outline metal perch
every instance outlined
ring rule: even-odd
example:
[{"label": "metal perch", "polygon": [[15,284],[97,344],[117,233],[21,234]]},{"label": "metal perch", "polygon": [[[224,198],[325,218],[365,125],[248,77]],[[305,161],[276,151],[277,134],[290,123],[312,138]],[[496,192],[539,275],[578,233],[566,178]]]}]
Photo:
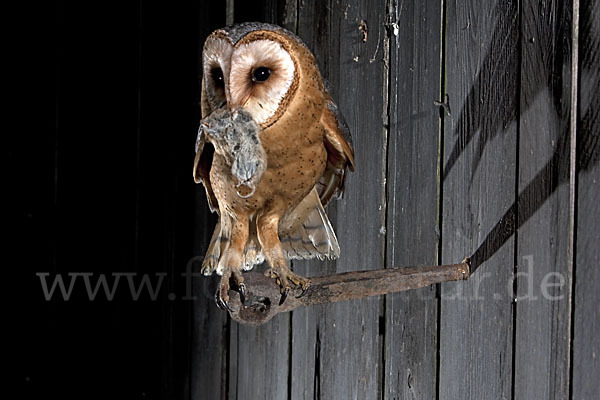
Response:
[{"label": "metal perch", "polygon": [[247,290],[245,305],[241,304],[239,294],[232,291],[229,304],[231,317],[238,322],[247,325],[260,325],[268,321],[278,313],[291,311],[301,306],[306,306],[350,300],[426,287],[433,284],[451,281],[466,280],[470,275],[470,267],[469,260],[465,259],[462,263],[449,265],[383,269],[342,273],[311,278],[311,287],[304,296],[297,298],[291,294],[283,304],[279,306],[280,289],[273,279],[256,272],[248,273],[244,275]]}]

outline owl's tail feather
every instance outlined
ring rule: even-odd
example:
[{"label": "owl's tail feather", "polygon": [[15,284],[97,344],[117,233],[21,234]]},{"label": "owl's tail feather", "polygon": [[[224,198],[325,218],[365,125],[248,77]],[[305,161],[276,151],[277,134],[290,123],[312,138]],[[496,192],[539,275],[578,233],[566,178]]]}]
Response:
[{"label": "owl's tail feather", "polygon": [[335,233],[327,216],[319,198],[317,191],[314,188],[307,196],[282,222],[280,226],[280,240],[287,259],[308,259],[317,258],[321,260],[326,259],[335,259],[339,257],[340,249]]}]

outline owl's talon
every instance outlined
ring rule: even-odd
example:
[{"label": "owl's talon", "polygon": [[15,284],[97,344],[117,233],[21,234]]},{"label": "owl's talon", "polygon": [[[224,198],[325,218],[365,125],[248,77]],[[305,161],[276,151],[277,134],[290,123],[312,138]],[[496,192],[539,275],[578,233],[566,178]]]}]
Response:
[{"label": "owl's talon", "polygon": [[227,302],[221,298],[221,290],[219,289],[218,288],[215,294],[215,300],[217,307],[225,311],[228,310],[229,312],[233,312],[233,311]]},{"label": "owl's talon", "polygon": [[279,306],[280,306],[284,303],[287,298],[290,288],[288,287],[284,287],[286,288],[282,288],[281,293],[280,301],[279,302]]},{"label": "owl's talon", "polygon": [[295,297],[299,299],[300,298],[304,296],[309,291],[310,285],[307,283],[306,287],[304,287],[301,293],[297,296]]},{"label": "owl's talon", "polygon": [[246,287],[244,283],[241,283],[239,286],[238,290],[240,297],[240,301],[242,305],[245,303],[246,297]]},{"label": "owl's talon", "polygon": [[265,275],[275,279],[276,284],[280,287],[280,291],[281,295],[279,303],[280,307],[284,303],[292,289],[302,289],[302,292],[295,298],[300,298],[306,294],[310,286],[310,281],[292,272],[287,268],[275,269],[269,269],[265,271]]},{"label": "owl's talon", "polygon": [[215,300],[218,307],[233,313],[233,310],[228,303],[230,299],[229,295],[230,285],[230,280],[232,281],[234,286],[240,295],[240,299],[243,305],[245,300],[246,292],[246,288],[240,271],[229,268],[225,268],[215,295]]},{"label": "owl's talon", "polygon": [[216,304],[218,308],[223,309],[223,304],[222,306],[221,301],[219,297],[219,289],[217,289],[214,296],[215,304]]}]

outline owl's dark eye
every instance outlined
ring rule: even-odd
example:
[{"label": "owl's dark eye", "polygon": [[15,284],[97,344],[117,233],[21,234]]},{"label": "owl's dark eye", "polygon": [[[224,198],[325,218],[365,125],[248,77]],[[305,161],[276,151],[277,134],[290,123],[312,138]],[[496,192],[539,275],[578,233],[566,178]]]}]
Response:
[{"label": "owl's dark eye", "polygon": [[271,71],[269,68],[263,66],[256,68],[253,72],[252,76],[252,80],[255,82],[263,82],[267,80],[270,77]]},{"label": "owl's dark eye", "polygon": [[213,68],[210,73],[213,80],[216,86],[221,87],[224,85],[224,80],[222,70],[219,68]]}]

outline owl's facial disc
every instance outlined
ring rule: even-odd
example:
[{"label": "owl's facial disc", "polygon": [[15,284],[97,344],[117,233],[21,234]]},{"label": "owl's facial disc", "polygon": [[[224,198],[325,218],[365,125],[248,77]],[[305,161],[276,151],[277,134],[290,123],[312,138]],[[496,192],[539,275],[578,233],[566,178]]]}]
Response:
[{"label": "owl's facial disc", "polygon": [[225,39],[218,37],[209,37],[205,44],[203,52],[203,83],[206,90],[207,99],[210,106],[213,110],[220,108],[227,100],[226,92],[227,94],[228,79],[233,48],[231,44]]},{"label": "owl's facial disc", "polygon": [[277,113],[284,99],[288,95],[294,79],[295,69],[294,63],[288,52],[276,41],[262,39],[239,45],[234,50],[231,59],[231,67],[229,79],[230,108],[242,107],[250,113],[257,124],[262,125]]}]

